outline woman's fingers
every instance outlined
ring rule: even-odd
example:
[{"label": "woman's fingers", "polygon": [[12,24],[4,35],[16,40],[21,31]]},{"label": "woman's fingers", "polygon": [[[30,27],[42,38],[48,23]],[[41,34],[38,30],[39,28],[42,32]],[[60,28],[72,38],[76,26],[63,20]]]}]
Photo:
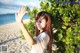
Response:
[{"label": "woman's fingers", "polygon": [[24,16],[25,13],[25,7],[22,7],[21,11]]},{"label": "woman's fingers", "polygon": [[21,22],[23,17],[25,14],[25,7],[23,7],[19,9],[18,13],[15,13],[16,21]]},{"label": "woman's fingers", "polygon": [[20,12],[21,8],[20,7],[17,13],[17,16]]},{"label": "woman's fingers", "polygon": [[22,7],[19,12],[21,16],[22,14],[22,17],[25,13],[25,9],[26,8]]}]

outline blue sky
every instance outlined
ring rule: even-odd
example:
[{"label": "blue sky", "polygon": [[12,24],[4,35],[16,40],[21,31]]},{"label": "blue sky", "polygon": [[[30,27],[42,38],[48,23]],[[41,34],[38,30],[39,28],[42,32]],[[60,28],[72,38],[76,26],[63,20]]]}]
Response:
[{"label": "blue sky", "polygon": [[39,6],[40,2],[40,0],[0,0],[0,14],[2,14],[13,13],[17,12],[20,7],[28,5],[27,6],[31,9],[34,7],[40,8],[40,4]]}]

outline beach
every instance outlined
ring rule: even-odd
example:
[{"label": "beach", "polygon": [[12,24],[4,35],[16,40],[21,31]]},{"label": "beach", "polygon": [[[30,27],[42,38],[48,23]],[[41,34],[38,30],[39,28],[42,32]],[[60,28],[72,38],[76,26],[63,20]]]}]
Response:
[{"label": "beach", "polygon": [[[0,25],[0,49],[1,47],[1,46],[6,45],[7,47],[7,53],[29,53],[31,48],[31,47],[27,42],[26,40],[22,39],[21,38],[20,28],[17,22],[15,22],[11,23],[2,25]],[[27,20],[23,21],[28,23],[29,22],[29,18],[27,21],[25,21]],[[0,51],[1,52],[3,52],[5,51],[1,51],[1,48]],[[5,48],[4,47],[4,49],[5,49]]]}]

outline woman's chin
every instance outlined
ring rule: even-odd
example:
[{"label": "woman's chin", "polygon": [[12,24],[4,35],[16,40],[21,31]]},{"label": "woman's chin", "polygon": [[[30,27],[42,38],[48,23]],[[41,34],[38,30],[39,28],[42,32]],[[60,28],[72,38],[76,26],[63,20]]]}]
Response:
[{"label": "woman's chin", "polygon": [[42,31],[41,30],[43,29],[38,28],[38,30]]}]

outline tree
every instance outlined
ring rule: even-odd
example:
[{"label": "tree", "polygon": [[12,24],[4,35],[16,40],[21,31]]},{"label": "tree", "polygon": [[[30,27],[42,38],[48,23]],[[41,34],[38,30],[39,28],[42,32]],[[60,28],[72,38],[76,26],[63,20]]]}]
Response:
[{"label": "tree", "polygon": [[[58,53],[77,53],[78,51],[79,48],[80,50],[80,10],[79,6],[80,6],[79,4],[75,4],[71,5],[70,3],[62,4],[64,3],[60,4],[62,3],[56,3],[56,1],[54,0],[46,0],[48,1],[43,1],[40,3],[41,9],[38,10],[37,8],[32,8],[34,9],[29,11],[29,15],[33,21],[36,15],[39,11],[45,11],[49,12],[52,16],[52,19],[51,17],[53,24],[53,28],[55,28],[59,31],[58,32],[54,34],[54,41],[55,43],[58,47],[59,48]],[[62,2],[63,1],[65,2],[66,1],[70,2],[69,1],[69,0],[58,0]],[[34,31],[35,30],[29,29],[30,30]],[[74,0],[76,1],[78,0]],[[33,32],[32,34],[34,34]]]},{"label": "tree", "polygon": [[27,12],[28,11],[31,9],[27,6],[25,7]]},{"label": "tree", "polygon": [[[68,3],[66,4],[61,3],[63,4],[59,3],[61,4],[55,2],[55,0],[46,0],[49,2],[44,1],[46,2],[41,2],[41,10],[44,10],[52,14],[53,18],[52,19],[53,23],[53,27],[59,30],[58,31],[55,35],[54,33],[54,37],[56,44],[59,48],[59,49],[58,53],[77,53],[76,49],[79,48],[80,48],[80,13],[79,4],[73,4],[73,6]],[[48,5],[44,4],[46,3],[50,5]],[[64,0],[59,0],[62,1]],[[46,7],[47,5],[47,9]]]}]

